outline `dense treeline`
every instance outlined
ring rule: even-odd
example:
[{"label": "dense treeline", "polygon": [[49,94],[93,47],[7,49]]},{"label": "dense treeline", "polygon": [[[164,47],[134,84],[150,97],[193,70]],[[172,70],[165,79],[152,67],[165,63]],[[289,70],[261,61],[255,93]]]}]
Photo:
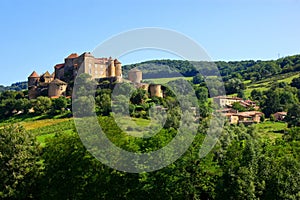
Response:
[{"label": "dense treeline", "polygon": [[[160,68],[164,70],[167,65],[171,70],[175,70],[180,73],[184,76],[195,76],[200,70],[206,72],[205,75],[210,76],[218,75],[216,70],[212,70],[212,66],[216,66],[218,69],[220,74],[226,82],[229,78],[236,78],[246,80],[251,80],[256,81],[278,74],[291,72],[300,71],[300,55],[295,55],[293,56],[289,56],[275,60],[265,61],[258,60],[256,61],[252,60],[244,61],[231,61],[227,62],[223,61],[209,62],[202,62],[175,60],[153,60],[131,65],[126,65],[123,67],[125,74],[131,69],[135,67],[142,67],[144,73],[143,75],[147,78],[155,77],[160,76],[158,72]],[[172,77],[172,72],[168,74]],[[160,77],[165,77],[164,74]]]},{"label": "dense treeline", "polygon": [[[222,135],[214,149],[204,158],[199,158],[199,151],[205,135],[205,125],[201,127],[193,143],[185,154],[178,160],[172,164],[158,171],[147,173],[134,174],[117,171],[104,165],[93,157],[84,147],[75,131],[75,127],[69,122],[64,122],[71,125],[72,132],[56,132],[54,137],[48,139],[44,148],[37,144],[33,134],[20,127],[14,126],[7,127],[0,130],[1,157],[0,162],[1,177],[0,198],[5,199],[23,199],[27,198],[42,199],[171,199],[299,199],[300,175],[299,177],[300,163],[299,158],[300,150],[299,128],[293,128],[274,143],[259,137],[255,128],[249,128],[242,126],[225,126]],[[120,131],[112,117],[100,117],[99,122],[111,140],[120,147],[135,152],[143,152],[145,148],[149,150],[158,148],[174,137],[174,129],[170,128],[161,130],[156,136],[147,142],[142,142],[143,139],[130,136]]]},{"label": "dense treeline", "polygon": [[0,120],[5,120],[13,116],[19,116],[24,118],[32,116],[48,115],[48,117],[54,116],[60,114],[70,115],[71,105],[71,99],[66,98],[62,97],[55,99],[51,99],[47,97],[41,96],[36,99],[28,100],[28,91],[5,91],[0,94]]},{"label": "dense treeline", "polygon": [[11,84],[11,86],[6,86],[0,85],[0,92],[11,90],[14,91],[19,91],[26,90],[27,88],[27,81],[22,81],[24,82],[19,82]]}]

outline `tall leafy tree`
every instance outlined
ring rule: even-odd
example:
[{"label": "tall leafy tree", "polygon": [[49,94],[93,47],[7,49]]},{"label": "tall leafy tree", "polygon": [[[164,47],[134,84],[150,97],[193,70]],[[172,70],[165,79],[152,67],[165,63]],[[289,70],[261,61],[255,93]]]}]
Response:
[{"label": "tall leafy tree", "polygon": [[39,148],[36,142],[35,136],[25,131],[23,127],[11,125],[0,129],[0,178],[1,182],[0,187],[0,199],[29,199],[35,197],[36,181],[39,174]]}]

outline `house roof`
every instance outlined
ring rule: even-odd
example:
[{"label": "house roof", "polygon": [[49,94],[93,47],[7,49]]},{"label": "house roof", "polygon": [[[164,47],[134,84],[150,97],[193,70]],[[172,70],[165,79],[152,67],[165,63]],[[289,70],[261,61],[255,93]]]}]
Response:
[{"label": "house roof", "polygon": [[287,115],[287,112],[277,112],[275,113],[273,114],[286,115]]},{"label": "house roof", "polygon": [[241,98],[237,97],[223,96],[218,96],[216,97],[212,97],[215,99],[226,99],[239,100],[244,100]]},{"label": "house roof", "polygon": [[258,111],[247,111],[245,112],[231,113],[224,113],[226,117],[227,116],[235,116],[250,117],[256,115],[263,115],[263,113]]},{"label": "house roof", "polygon": [[34,70],[31,75],[28,77],[33,78],[39,78],[39,76]]}]

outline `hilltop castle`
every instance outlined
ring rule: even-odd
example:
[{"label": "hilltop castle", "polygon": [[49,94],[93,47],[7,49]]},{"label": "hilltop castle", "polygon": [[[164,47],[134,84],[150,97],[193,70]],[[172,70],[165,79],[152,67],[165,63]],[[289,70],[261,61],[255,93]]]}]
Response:
[{"label": "hilltop castle", "polygon": [[[56,98],[62,96],[70,96],[71,86],[74,82],[75,78],[77,74],[86,73],[90,75],[92,79],[96,80],[99,82],[102,80],[108,80],[112,83],[113,82],[122,82],[122,64],[117,59],[107,58],[96,58],[90,53],[85,52],[79,56],[78,54],[74,53],[70,54],[66,59],[65,57],[64,63],[54,65],[54,73],[50,74],[48,71],[40,76],[34,71],[28,78],[28,93],[29,99],[33,99],[39,96],[47,96],[51,98]],[[129,70],[128,77],[129,81],[137,87],[149,91],[151,96],[163,97],[161,85],[155,84],[150,85],[145,83],[141,83],[142,79],[142,71],[135,69]]]}]

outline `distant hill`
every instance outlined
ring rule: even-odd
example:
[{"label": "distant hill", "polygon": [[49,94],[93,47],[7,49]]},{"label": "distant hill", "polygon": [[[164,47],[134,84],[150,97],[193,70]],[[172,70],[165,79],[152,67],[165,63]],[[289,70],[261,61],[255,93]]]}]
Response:
[{"label": "distant hill", "polygon": [[257,81],[279,74],[284,74],[286,73],[300,71],[300,55],[292,55],[294,56],[289,56],[275,60],[261,61],[262,60],[253,61],[255,60],[239,61],[231,61],[227,62],[223,61],[209,62],[197,61],[171,60],[152,60],[140,63],[128,65],[123,65],[123,70],[125,75],[131,68],[137,67],[143,71],[143,76],[145,79],[152,78],[165,78],[175,76],[174,70],[176,70],[184,76],[189,77],[194,76],[198,73],[198,69],[205,70],[205,74],[209,76],[217,75],[218,71],[212,70],[212,65],[217,66],[219,72],[225,81],[231,78],[237,78],[247,80]]},{"label": "distant hill", "polygon": [[17,91],[26,90],[27,88],[27,81],[22,81],[24,82],[17,82],[10,85],[12,86],[6,86],[0,85],[0,92],[6,91],[8,90]]}]

